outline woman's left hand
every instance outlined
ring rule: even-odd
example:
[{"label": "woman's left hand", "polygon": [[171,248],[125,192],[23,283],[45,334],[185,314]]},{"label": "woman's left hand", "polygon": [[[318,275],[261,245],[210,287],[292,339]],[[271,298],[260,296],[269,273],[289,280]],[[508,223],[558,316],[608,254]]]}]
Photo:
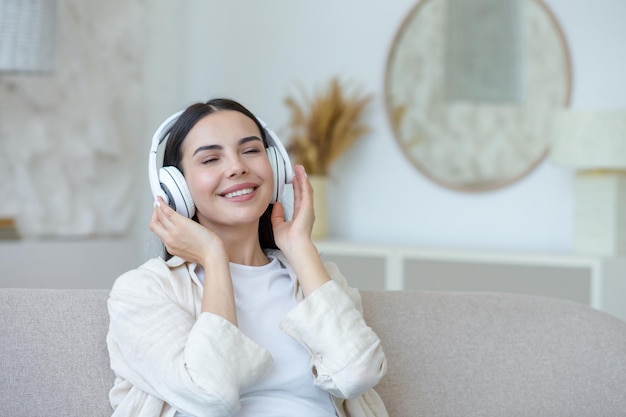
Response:
[{"label": "woman's left hand", "polygon": [[313,199],[313,189],[307,176],[303,166],[299,165],[295,167],[295,175],[293,184],[294,194],[294,213],[291,221],[284,221],[284,209],[281,203],[275,202],[271,217],[275,241],[278,247],[285,255],[294,269],[298,280],[302,287],[303,294],[307,296],[316,289],[328,282],[330,278],[324,267],[316,247],[312,241],[311,234],[315,218]]},{"label": "woman's left hand", "polygon": [[313,189],[302,165],[296,165],[294,171],[293,191],[294,193],[294,212],[291,221],[284,221],[284,209],[281,203],[277,202],[274,205],[271,217],[275,242],[280,249],[288,256],[290,249],[303,243],[311,242],[311,233],[315,219],[313,199]]}]

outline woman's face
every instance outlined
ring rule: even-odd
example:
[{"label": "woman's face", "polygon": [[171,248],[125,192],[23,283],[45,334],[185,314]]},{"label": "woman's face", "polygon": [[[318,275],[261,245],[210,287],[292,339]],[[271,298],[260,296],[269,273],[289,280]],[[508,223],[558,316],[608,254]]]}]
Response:
[{"label": "woman's face", "polygon": [[273,172],[267,156],[260,132],[255,122],[243,114],[236,111],[221,110],[204,117],[190,130],[182,145],[182,166],[185,178],[195,204],[197,216],[200,223],[212,229],[220,227],[256,223],[269,205],[273,192]]}]

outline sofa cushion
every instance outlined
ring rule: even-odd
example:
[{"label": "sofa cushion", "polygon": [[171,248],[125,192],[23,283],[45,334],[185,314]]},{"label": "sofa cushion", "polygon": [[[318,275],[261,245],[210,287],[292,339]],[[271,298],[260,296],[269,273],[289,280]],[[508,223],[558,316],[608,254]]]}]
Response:
[{"label": "sofa cushion", "polygon": [[[428,416],[433,417],[588,417],[626,417],[626,322],[579,304],[567,301],[525,295],[396,291],[362,291],[365,318],[380,336],[388,361],[388,372],[377,388],[392,417]],[[113,413],[107,397],[114,378],[110,369],[105,339],[108,326],[106,303],[109,290],[60,290],[0,289],[0,415],[15,417],[108,417]]]},{"label": "sofa cushion", "polygon": [[0,361],[2,368],[0,375],[0,414],[4,416],[37,417],[85,416],[94,417],[110,417],[113,411],[109,405],[108,394],[113,382],[113,374],[110,368],[105,338],[108,327],[108,314],[105,308],[109,290],[58,290],[2,289],[0,293]]}]

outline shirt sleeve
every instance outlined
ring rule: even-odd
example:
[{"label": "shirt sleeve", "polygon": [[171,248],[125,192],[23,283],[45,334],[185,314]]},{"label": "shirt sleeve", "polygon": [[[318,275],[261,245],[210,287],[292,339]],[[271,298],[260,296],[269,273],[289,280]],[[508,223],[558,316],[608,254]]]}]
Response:
[{"label": "shirt sleeve", "polygon": [[130,382],[137,388],[166,402],[178,410],[198,417],[209,416],[232,416],[239,408],[239,392],[262,376],[271,364],[272,360],[268,352],[246,336],[234,325],[220,316],[209,313],[201,313],[198,318],[183,307],[167,289],[167,285],[158,278],[154,272],[136,269],[118,278],[110,294],[108,305],[110,321],[107,343],[111,360],[111,366],[116,375]]},{"label": "shirt sleeve", "polygon": [[375,386],[386,373],[387,363],[379,338],[363,319],[360,295],[357,290],[348,287],[345,280],[333,263],[326,267],[333,279],[314,291],[301,301],[281,322],[281,329],[286,333],[304,345],[311,355],[311,367],[315,384],[338,398],[351,399],[359,396]]}]

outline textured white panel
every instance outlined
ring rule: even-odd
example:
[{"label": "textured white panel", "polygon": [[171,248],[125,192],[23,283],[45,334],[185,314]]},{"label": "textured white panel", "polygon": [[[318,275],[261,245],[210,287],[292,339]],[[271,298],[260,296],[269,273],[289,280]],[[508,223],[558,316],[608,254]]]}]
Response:
[{"label": "textured white panel", "polygon": [[553,145],[551,153],[551,159],[558,164],[579,169],[626,169],[626,111],[612,110],[597,111],[583,110],[562,110],[556,112],[553,139]]},{"label": "textured white panel", "polygon": [[0,77],[0,191],[4,197],[0,201],[0,216],[16,216],[22,236],[86,236],[120,234],[127,232],[135,210],[137,147],[147,145],[149,139],[141,137],[143,110],[142,66],[145,36],[145,1],[106,0],[58,0],[58,48],[57,67],[52,75],[39,76],[13,75]]},{"label": "textured white panel", "polygon": [[576,176],[575,193],[575,247],[578,252],[582,253],[607,256],[626,255],[626,175],[614,174],[580,174]]}]

